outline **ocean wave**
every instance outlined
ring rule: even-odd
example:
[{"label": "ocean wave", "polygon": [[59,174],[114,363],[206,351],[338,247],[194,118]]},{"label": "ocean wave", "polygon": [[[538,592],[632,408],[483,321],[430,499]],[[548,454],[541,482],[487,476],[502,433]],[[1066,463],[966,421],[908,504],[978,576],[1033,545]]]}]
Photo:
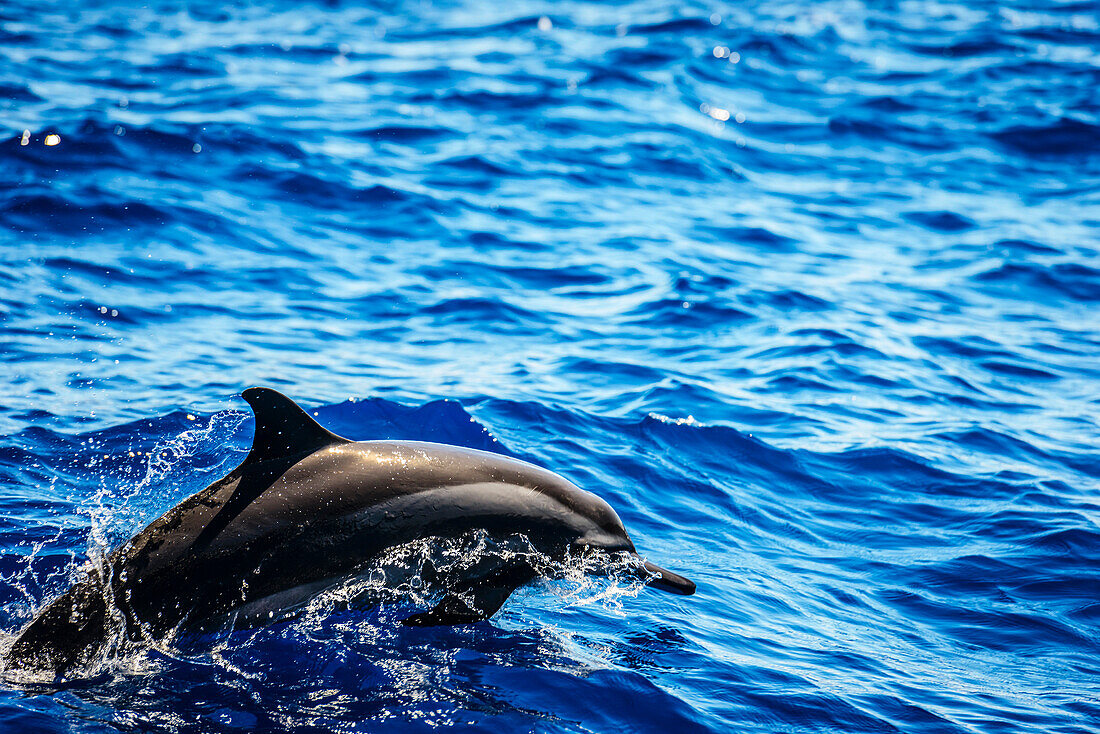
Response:
[{"label": "ocean wave", "polygon": [[1039,157],[1058,156],[1072,156],[1076,157],[1093,154],[1100,151],[1100,126],[1068,118],[1060,118],[1054,123],[1043,126],[1016,126],[991,134],[995,139],[1005,145],[1026,154]]},{"label": "ocean wave", "polygon": [[1057,263],[1050,265],[1022,262],[1010,262],[973,276],[977,281],[1002,294],[1029,299],[1044,292],[1053,297],[1065,297],[1086,303],[1100,301],[1100,270],[1081,263]]}]

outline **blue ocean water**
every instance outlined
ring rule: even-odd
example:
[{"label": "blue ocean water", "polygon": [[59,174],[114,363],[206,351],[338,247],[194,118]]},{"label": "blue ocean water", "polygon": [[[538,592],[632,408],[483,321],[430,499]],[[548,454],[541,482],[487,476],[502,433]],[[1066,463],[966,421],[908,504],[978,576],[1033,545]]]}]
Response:
[{"label": "blue ocean water", "polygon": [[92,559],[241,461],[253,429],[239,390],[267,384],[300,399],[329,427],[352,438],[419,438],[503,451],[550,468],[610,501],[647,555],[699,582],[695,597],[552,581],[516,595],[492,621],[465,628],[404,629],[383,609],[324,613],[191,648],[152,649],[98,679],[59,689],[0,689],[0,730],[17,732],[439,731],[1080,733],[1100,731],[1100,14],[1095,3],[1058,0],[738,3],[414,2],[8,2],[0,8],[0,625],[9,636]]}]

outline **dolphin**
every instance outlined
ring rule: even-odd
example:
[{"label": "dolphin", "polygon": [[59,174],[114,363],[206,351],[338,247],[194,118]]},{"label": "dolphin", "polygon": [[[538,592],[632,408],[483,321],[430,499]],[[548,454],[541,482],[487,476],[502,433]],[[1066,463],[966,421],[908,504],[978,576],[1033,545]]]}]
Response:
[{"label": "dolphin", "polygon": [[[634,572],[655,588],[684,596],[695,592],[695,583],[639,557],[618,515],[605,501],[545,468],[494,453],[436,443],[380,440],[356,442],[328,432],[287,396],[269,388],[251,387],[241,394],[255,414],[254,441],[244,461],[226,476],[166,512],[47,606],[21,631],[5,655],[6,668],[52,672],[57,678],[91,664],[120,629],[124,640],[158,639],[176,629],[200,629],[237,614],[259,624],[272,615],[263,611],[291,607],[369,567],[386,549],[421,539],[458,537],[474,530],[496,537],[523,536],[540,552],[559,562],[571,553],[625,553]],[[516,588],[535,579],[540,573],[521,557],[488,568],[476,565],[463,578],[446,578],[443,598],[431,609],[402,620],[412,626],[469,624],[492,617]]]}]

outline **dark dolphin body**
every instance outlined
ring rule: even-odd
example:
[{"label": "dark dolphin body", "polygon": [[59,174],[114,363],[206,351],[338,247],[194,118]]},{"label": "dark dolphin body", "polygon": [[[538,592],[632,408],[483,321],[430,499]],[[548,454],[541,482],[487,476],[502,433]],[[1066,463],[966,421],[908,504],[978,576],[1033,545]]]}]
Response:
[{"label": "dark dolphin body", "polygon": [[[103,570],[94,571],[40,611],[7,652],[6,667],[46,671],[61,676],[94,660],[113,630],[121,629],[127,640],[156,639],[176,628],[199,628],[237,612],[291,605],[364,569],[387,548],[421,538],[457,536],[480,529],[495,537],[525,535],[536,549],[559,561],[569,550],[636,551],[615,511],[603,500],[551,472],[522,461],[487,452],[424,442],[386,441],[353,442],[326,431],[286,396],[267,388],[251,388],[242,393],[256,415],[253,447],[243,463],[223,478],[174,507],[109,556]],[[447,580],[447,593],[434,608],[404,620],[411,625],[461,624],[486,619],[497,611],[515,588],[533,579],[538,572],[520,560],[465,578]],[[654,587],[679,594],[693,594],[695,584],[638,558],[637,569]]]}]

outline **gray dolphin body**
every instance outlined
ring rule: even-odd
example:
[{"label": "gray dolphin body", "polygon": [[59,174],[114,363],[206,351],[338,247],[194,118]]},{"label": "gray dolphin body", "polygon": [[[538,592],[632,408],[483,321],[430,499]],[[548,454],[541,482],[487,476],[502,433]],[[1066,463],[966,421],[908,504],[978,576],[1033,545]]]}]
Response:
[{"label": "gray dolphin body", "polygon": [[[523,535],[542,553],[560,561],[571,549],[637,553],[620,520],[608,503],[554,473],[522,461],[487,452],[426,442],[384,441],[353,442],[326,431],[285,395],[266,388],[250,388],[242,394],[255,412],[256,426],[252,449],[244,461],[227,476],[178,504],[109,556],[103,570],[95,570],[48,605],[23,629],[6,655],[6,667],[48,671],[60,677],[94,660],[113,630],[121,626],[126,639],[157,638],[176,628],[197,627],[253,607],[268,608],[313,594],[369,566],[385,549],[422,538],[455,537],[477,529],[497,537]],[[404,620],[409,625],[464,624],[486,619],[496,612],[515,588],[534,579],[538,572],[521,560],[458,579],[446,579],[448,591],[434,608]],[[636,571],[656,588],[680,594],[694,593],[694,582],[637,558]]]}]

